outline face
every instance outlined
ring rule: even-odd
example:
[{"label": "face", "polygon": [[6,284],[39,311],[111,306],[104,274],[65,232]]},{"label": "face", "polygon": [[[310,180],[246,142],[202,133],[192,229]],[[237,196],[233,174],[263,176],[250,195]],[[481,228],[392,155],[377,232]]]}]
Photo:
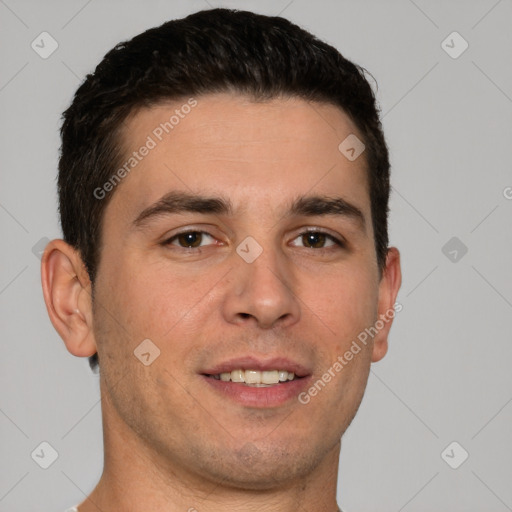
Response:
[{"label": "face", "polygon": [[[385,355],[386,341],[383,333],[369,339],[342,369],[332,367],[395,300],[389,283],[378,274],[364,155],[351,162],[337,149],[341,141],[358,131],[346,115],[336,107],[286,98],[258,104],[244,97],[221,94],[198,97],[193,108],[179,110],[188,101],[141,110],[128,121],[123,141],[128,160],[134,151],[145,154],[117,186],[104,215],[101,255],[95,287],[94,334],[100,361],[105,423],[133,443],[138,443],[156,460],[195,477],[242,487],[266,488],[303,478],[339,447],[339,439],[352,420],[363,396],[371,362]],[[256,387],[211,376],[232,371],[232,378],[271,382],[280,377],[287,382]],[[182,114],[168,133],[157,129],[178,109]],[[184,195],[216,200],[192,201]]]}]

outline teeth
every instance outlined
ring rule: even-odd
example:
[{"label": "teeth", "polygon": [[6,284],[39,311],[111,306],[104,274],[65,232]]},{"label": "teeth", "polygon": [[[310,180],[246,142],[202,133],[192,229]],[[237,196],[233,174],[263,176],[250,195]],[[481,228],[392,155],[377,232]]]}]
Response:
[{"label": "teeth", "polygon": [[231,373],[231,381],[234,382],[245,382],[244,374],[243,370],[233,370]]},{"label": "teeth", "polygon": [[261,372],[261,383],[266,384],[277,384],[279,381],[279,373],[276,369],[272,371],[265,371]]},{"label": "teeth", "polygon": [[244,383],[248,385],[260,387],[263,386],[277,384],[280,382],[284,382],[294,380],[295,376],[293,372],[289,372],[284,370],[272,370],[268,371],[248,370],[238,369],[231,372],[226,372],[211,376],[214,378],[226,382],[231,381]]},{"label": "teeth", "polygon": [[261,382],[261,373],[260,371],[252,370],[246,370],[245,373],[245,383],[250,384],[260,384]]}]

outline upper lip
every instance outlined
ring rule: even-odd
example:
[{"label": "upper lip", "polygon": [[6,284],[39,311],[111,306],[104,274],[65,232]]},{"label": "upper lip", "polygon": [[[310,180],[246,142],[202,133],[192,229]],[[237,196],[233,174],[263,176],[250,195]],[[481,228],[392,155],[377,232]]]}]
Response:
[{"label": "upper lip", "polygon": [[269,359],[260,358],[252,356],[244,356],[233,358],[210,367],[200,372],[201,374],[216,375],[222,373],[227,373],[237,369],[266,371],[273,370],[280,370],[292,372],[298,377],[308,376],[311,372],[303,365],[285,357],[276,357]]}]

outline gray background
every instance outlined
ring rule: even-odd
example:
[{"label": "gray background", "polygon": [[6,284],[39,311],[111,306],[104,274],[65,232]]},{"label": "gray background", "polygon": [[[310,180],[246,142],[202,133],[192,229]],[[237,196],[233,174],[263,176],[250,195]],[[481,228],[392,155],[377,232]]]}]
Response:
[{"label": "gray background", "polygon": [[[2,331],[0,431],[1,440],[0,511],[58,512],[83,500],[101,475],[102,447],[98,376],[90,371],[86,360],[69,355],[48,319],[41,292],[38,251],[42,239],[60,237],[55,184],[61,115],[81,80],[116,43],[167,20],[212,6],[239,7],[267,14],[282,14],[336,46],[344,55],[368,69],[379,83],[378,96],[393,166],[390,229],[391,242],[402,251],[403,284],[398,300],[404,305],[391,331],[389,354],[373,366],[363,403],[343,442],[338,491],[339,503],[349,512],[512,511],[512,342],[508,323],[512,310],[512,187],[511,156],[512,126],[512,6],[511,0],[453,1],[230,1],[30,1],[0,0],[0,48],[1,164],[0,219],[2,238],[0,274],[0,310]],[[49,58],[43,60],[30,46],[42,31],[48,31],[60,46]],[[43,440],[50,443],[58,453],[58,459],[45,471],[30,456]],[[441,43],[455,30],[470,44],[468,50],[452,59]],[[461,50],[461,39],[448,38],[451,53]],[[457,469],[448,466],[460,464],[465,449],[470,457]],[[454,441],[460,444],[444,451]]]}]

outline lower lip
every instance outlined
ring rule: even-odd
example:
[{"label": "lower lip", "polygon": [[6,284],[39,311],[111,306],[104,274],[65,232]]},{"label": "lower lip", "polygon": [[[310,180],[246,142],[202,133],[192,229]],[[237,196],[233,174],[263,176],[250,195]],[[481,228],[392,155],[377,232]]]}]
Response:
[{"label": "lower lip", "polygon": [[306,377],[266,387],[254,387],[241,383],[220,380],[202,375],[202,378],[218,393],[223,396],[231,399],[240,404],[248,407],[265,408],[277,407],[282,405],[292,399],[298,400],[298,396],[308,385],[310,377]]}]

